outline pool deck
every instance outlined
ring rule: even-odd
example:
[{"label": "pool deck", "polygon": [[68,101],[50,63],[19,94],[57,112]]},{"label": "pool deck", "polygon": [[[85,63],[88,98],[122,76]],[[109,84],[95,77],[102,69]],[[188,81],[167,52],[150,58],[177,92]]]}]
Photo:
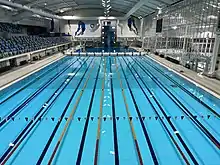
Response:
[{"label": "pool deck", "polygon": [[49,56],[41,60],[32,62],[33,63],[23,66],[14,68],[0,75],[0,90],[1,90],[20,80],[39,70],[52,63],[64,57],[65,56],[61,53],[58,53],[51,56]]}]

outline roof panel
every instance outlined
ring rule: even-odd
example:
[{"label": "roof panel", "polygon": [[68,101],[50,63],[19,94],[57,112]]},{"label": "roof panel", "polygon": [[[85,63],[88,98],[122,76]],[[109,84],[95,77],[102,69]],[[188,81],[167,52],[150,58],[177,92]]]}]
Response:
[{"label": "roof panel", "polygon": [[[64,8],[78,9],[83,8],[102,8],[102,0],[14,0],[14,2],[19,3],[25,5],[37,7],[41,9],[50,10],[58,10]],[[170,4],[175,2],[179,0],[145,0],[146,3],[143,5],[138,9],[136,11],[133,15],[139,15],[144,16],[157,10],[157,7],[165,7]],[[112,11],[113,10],[118,11],[123,13],[127,13],[141,0],[111,0]]]}]

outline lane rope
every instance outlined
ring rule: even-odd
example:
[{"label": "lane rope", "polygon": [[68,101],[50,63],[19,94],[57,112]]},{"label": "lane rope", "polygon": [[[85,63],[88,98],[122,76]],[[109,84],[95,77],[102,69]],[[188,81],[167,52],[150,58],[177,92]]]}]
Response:
[{"label": "lane rope", "polygon": [[7,115],[3,119],[0,123],[0,129],[4,124],[8,123],[7,121],[14,116],[19,112],[26,106],[39,94],[45,89],[52,83],[60,76],[75,63],[78,60],[76,60],[73,62],[62,70],[62,71],[57,74],[44,84],[36,91],[27,98],[19,105],[15,108],[13,108],[12,112],[11,112]]},{"label": "lane rope", "polygon": [[[161,118],[162,117],[157,118],[159,119],[169,136],[179,152],[183,159],[187,165],[190,165],[190,163],[184,153],[181,149],[177,142],[176,142],[174,138],[170,132],[168,128],[164,122]],[[160,116],[153,104],[142,87],[139,81],[138,81],[136,76],[134,76],[134,74],[128,63],[127,63],[123,57],[122,57],[129,69],[139,86],[146,98],[150,104],[154,111],[157,115],[158,116]],[[173,125],[169,119],[168,121],[168,116],[166,114],[163,109],[155,99],[154,95],[152,95],[152,93],[146,85],[144,81],[140,78],[141,81],[152,96],[152,97],[158,105],[160,109],[164,115],[166,119],[171,126],[174,132],[176,132],[177,131],[175,127]],[[188,148],[187,147],[179,134],[175,134],[180,140],[187,152],[197,165],[198,165],[197,161],[193,159],[195,159]],[[132,66],[133,69],[138,75],[139,78],[140,76],[137,72]]]},{"label": "lane rope", "polygon": [[[89,105],[87,114],[86,119],[86,120],[83,131],[81,140],[80,145],[78,152],[77,161],[76,159],[76,164],[81,164],[82,157],[83,153],[83,150],[86,138],[88,128],[90,119],[90,117],[92,109],[94,98],[96,91],[97,81],[98,83],[100,72],[102,61],[105,59],[101,60],[100,61],[98,69],[96,76],[95,81],[93,88],[91,97]],[[95,117],[91,117],[92,122],[94,118]]]},{"label": "lane rope", "polygon": [[148,134],[147,130],[143,121],[141,115],[139,108],[135,99],[135,97],[132,90],[131,89],[128,79],[126,76],[125,72],[121,63],[120,59],[119,58],[120,67],[121,65],[122,72],[125,78],[126,83],[128,87],[129,91],[131,95],[132,100],[134,104],[136,111],[138,115],[141,126],[142,126],[143,132],[145,136],[146,141],[148,145],[151,155],[152,159],[153,159],[154,165],[158,165],[159,163],[158,159],[156,155],[155,151],[150,138]]},{"label": "lane rope", "polygon": [[207,136],[210,141],[212,141],[217,148],[220,149],[220,144],[218,140],[213,136],[201,122],[196,118],[194,116],[186,106],[178,100],[179,99],[159,81],[152,73],[146,71],[145,69],[146,69],[139,61],[135,60],[132,58],[135,62],[145,73],[146,74],[151,77],[151,78],[154,82],[154,83],[158,85],[163,92],[174,102],[187,117],[189,117],[192,122],[193,123],[200,129],[202,133],[203,133]]},{"label": "lane rope", "polygon": [[158,68],[154,66],[147,61],[145,59],[147,59],[147,57],[141,59],[144,59],[143,61],[150,66],[159,73],[165,77],[169,80],[174,83],[181,89],[190,96],[194,98],[196,101],[200,103],[205,107],[212,113],[218,117],[219,118],[220,118],[220,114],[217,112],[212,108],[200,99],[193,94],[187,89],[180,84],[178,82],[167,75],[163,74],[163,72]]},{"label": "lane rope", "polygon": [[138,155],[139,163],[141,165],[143,165],[143,161],[140,150],[137,139],[133,123],[131,119],[129,118],[131,117],[128,104],[127,105],[127,100],[125,95],[123,86],[122,81],[120,77],[120,72],[119,74],[118,67],[116,57],[114,57],[114,62],[116,67],[116,71],[118,78],[118,79],[120,82],[120,86],[124,102],[127,114],[129,119],[128,118],[132,134],[136,149]]},{"label": "lane rope", "polygon": [[100,103],[99,107],[100,111],[99,114],[98,123],[96,142],[95,152],[94,165],[97,165],[98,163],[99,146],[101,131],[102,118],[103,114],[103,109],[104,93],[105,86],[106,72],[106,60],[105,58],[104,70],[104,74],[102,82],[102,90],[100,99]]},{"label": "lane rope", "polygon": [[[33,118],[21,132],[13,142],[9,147],[4,153],[1,157],[0,160],[0,164],[3,160],[5,161],[1,164],[4,164],[16,150],[30,132],[34,127],[37,123],[41,121],[41,119],[43,116],[53,104],[58,97],[67,86],[70,82],[75,76],[84,64],[88,59],[88,57],[77,71],[74,76],[71,77],[70,81],[67,82],[69,83],[65,83],[66,81],[60,85],[54,93],[46,102],[40,109],[38,112]],[[61,90],[59,89],[64,85],[64,86]],[[52,102],[50,102],[52,98],[54,98]],[[57,94],[57,93],[59,90],[61,91]],[[43,110],[43,112],[40,116],[40,114]],[[77,67],[73,70],[75,71]],[[29,126],[31,128],[28,130]],[[68,76],[67,79],[69,78]],[[55,99],[54,97],[55,95]],[[35,120],[35,124],[34,122]],[[33,122],[33,126],[32,124]]]},{"label": "lane rope", "polygon": [[90,72],[83,86],[82,90],[81,90],[76,102],[69,116],[67,121],[61,134],[58,140],[51,156],[48,162],[48,165],[51,165],[54,158],[56,154],[56,152],[57,152],[62,141],[64,136],[65,135],[68,128],[72,120],[76,110],[78,106],[82,96],[87,85],[89,81],[90,77],[95,65],[95,63],[93,63],[92,68],[90,71]]}]

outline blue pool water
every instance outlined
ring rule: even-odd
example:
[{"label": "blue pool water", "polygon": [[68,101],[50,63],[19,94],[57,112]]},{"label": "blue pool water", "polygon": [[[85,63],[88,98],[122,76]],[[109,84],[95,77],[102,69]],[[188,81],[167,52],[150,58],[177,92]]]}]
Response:
[{"label": "blue pool water", "polygon": [[220,161],[220,100],[196,86],[185,80],[174,73],[158,64],[146,56],[104,57],[87,57],[73,56],[64,58],[52,64],[5,89],[0,92],[0,158],[0,164],[22,165],[27,164],[81,164],[85,165],[94,164],[106,165],[119,164],[127,165],[146,164],[161,164],[168,165],[197,164],[218,165]]},{"label": "blue pool water", "polygon": [[137,52],[135,49],[131,48],[127,48],[127,49],[122,47],[116,48],[103,48],[97,47],[99,48],[86,48],[86,52]]}]

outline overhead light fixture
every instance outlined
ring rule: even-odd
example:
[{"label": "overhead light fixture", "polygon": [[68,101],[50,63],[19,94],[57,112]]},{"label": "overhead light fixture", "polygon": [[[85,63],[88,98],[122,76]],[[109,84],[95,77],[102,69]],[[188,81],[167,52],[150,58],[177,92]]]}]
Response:
[{"label": "overhead light fixture", "polygon": [[104,8],[104,15],[105,17],[109,16],[110,10],[112,8],[110,2],[110,0],[102,0],[102,5]]},{"label": "overhead light fixture", "polygon": [[15,11],[15,9],[9,6],[4,5],[0,5],[0,7],[11,11]]},{"label": "overhead light fixture", "polygon": [[211,15],[210,15],[206,18],[211,19],[217,19],[217,16]]},{"label": "overhead light fixture", "polygon": [[34,17],[41,18],[41,16],[37,14],[33,14],[32,16]]},{"label": "overhead light fixture", "polygon": [[177,26],[173,26],[172,29],[176,30],[177,28]]}]

